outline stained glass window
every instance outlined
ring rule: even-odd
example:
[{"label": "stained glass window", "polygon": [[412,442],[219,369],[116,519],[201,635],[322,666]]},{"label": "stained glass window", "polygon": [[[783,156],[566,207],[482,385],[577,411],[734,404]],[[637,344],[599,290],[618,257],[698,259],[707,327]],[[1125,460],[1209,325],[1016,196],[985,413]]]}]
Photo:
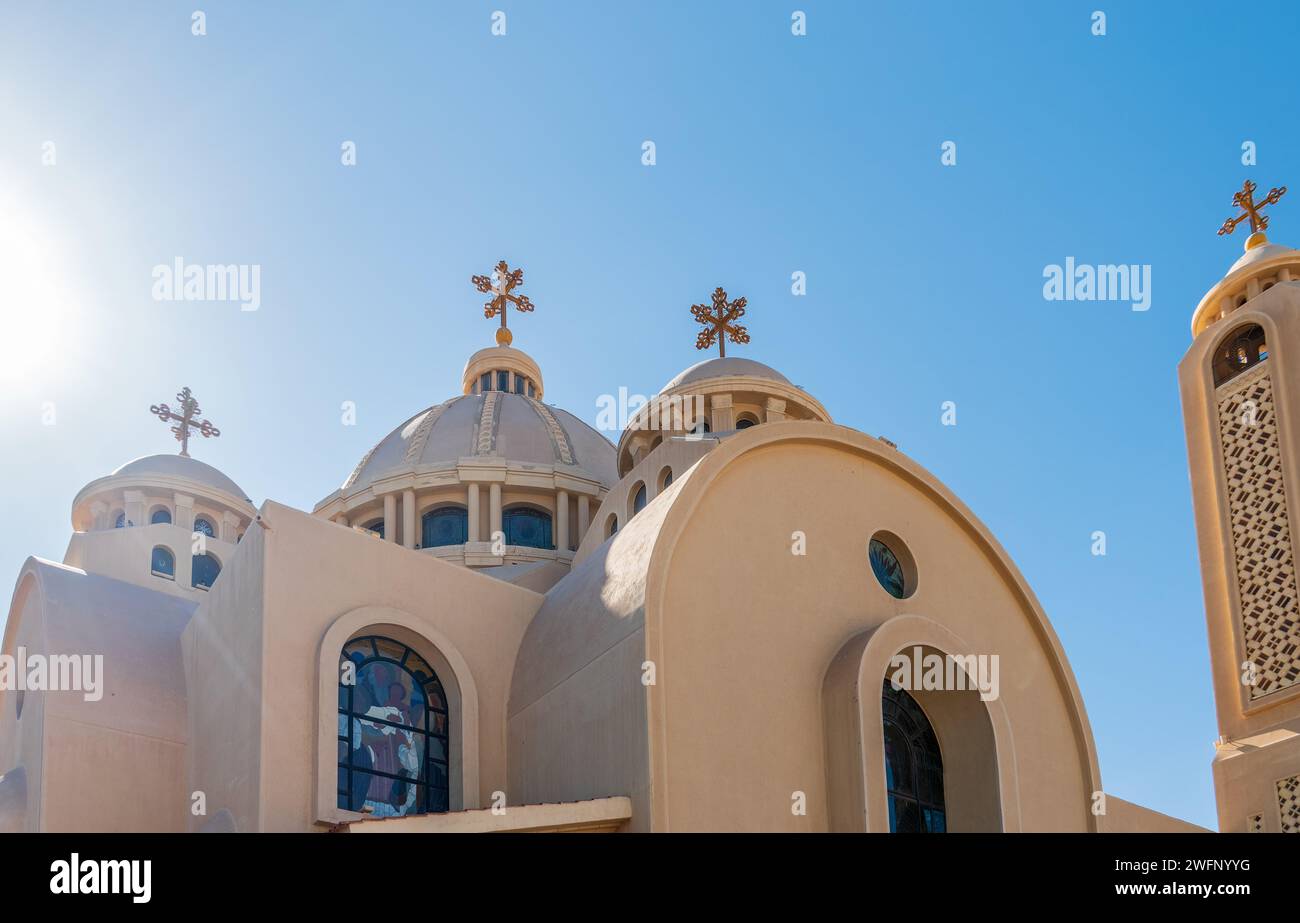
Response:
[{"label": "stained glass window", "polygon": [[467,541],[468,527],[467,512],[465,508],[452,506],[439,508],[425,513],[422,518],[422,536],[421,545],[425,548],[463,544]]},{"label": "stained glass window", "polygon": [[209,537],[216,538],[216,533],[214,527],[208,519],[200,516],[195,518],[193,531],[197,533],[201,533]]},{"label": "stained glass window", "polygon": [[517,507],[503,511],[503,528],[507,545],[542,548],[552,548],[552,521],[549,513],[529,507]]},{"label": "stained glass window", "polygon": [[192,559],[192,586],[203,589],[210,589],[221,570],[221,565],[213,555],[209,553],[194,555]]},{"label": "stained glass window", "polygon": [[871,539],[869,546],[869,559],[874,575],[884,589],[893,596],[900,599],[906,597],[907,589],[903,568],[894,552],[883,542],[877,539]]},{"label": "stained glass window", "polygon": [[163,508],[154,511],[151,517],[151,524],[168,524],[172,522],[172,518],[169,510]]},{"label": "stained glass window", "polygon": [[173,553],[165,547],[159,546],[153,549],[151,556],[151,571],[153,575],[173,579],[175,574],[175,559]]},{"label": "stained glass window", "polygon": [[[337,804],[340,809],[363,812],[378,817],[400,816],[449,810],[449,711],[444,689],[435,672],[419,654],[403,644],[376,635],[351,640],[342,651],[338,700],[338,738]],[[355,670],[351,677],[342,666],[350,661]]]},{"label": "stained glass window", "polygon": [[891,832],[946,832],[946,823],[942,761],[936,736],[928,719],[918,703],[905,690],[895,689],[887,679],[883,685],[883,715],[886,782]]}]

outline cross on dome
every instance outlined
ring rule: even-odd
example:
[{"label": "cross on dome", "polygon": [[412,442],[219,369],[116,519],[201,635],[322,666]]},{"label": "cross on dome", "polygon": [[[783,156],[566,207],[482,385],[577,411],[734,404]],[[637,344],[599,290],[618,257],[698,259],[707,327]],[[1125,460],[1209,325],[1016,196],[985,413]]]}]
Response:
[{"label": "cross on dome", "polygon": [[165,422],[176,421],[171,430],[181,445],[180,456],[190,457],[188,451],[188,441],[191,427],[205,438],[220,436],[220,432],[208,419],[194,420],[202,412],[189,387],[185,386],[176,396],[181,413],[176,413],[165,403],[151,406],[149,411]]},{"label": "cross on dome", "polygon": [[1277,203],[1287,190],[1285,186],[1272,188],[1266,197],[1256,204],[1253,195],[1257,187],[1254,182],[1247,180],[1243,185],[1242,189],[1234,194],[1233,205],[1243,209],[1243,213],[1225,221],[1218,232],[1219,236],[1232,234],[1239,223],[1249,220],[1252,233],[1247,242],[1247,250],[1267,241],[1263,231],[1268,227],[1269,217],[1259,212],[1265,206]]},{"label": "cross on dome", "polygon": [[729,303],[727,292],[720,286],[713,292],[711,305],[698,304],[690,306],[692,313],[697,322],[705,325],[705,329],[699,332],[696,343],[696,349],[708,349],[716,342],[719,347],[719,356],[725,358],[725,340],[730,339],[733,343],[746,344],[750,342],[750,337],[745,326],[735,323],[740,318],[744,316],[747,300],[744,296]]},{"label": "cross on dome", "polygon": [[501,260],[496,266],[491,276],[475,275],[470,279],[479,292],[495,296],[484,304],[484,316],[489,319],[499,314],[501,319],[500,327],[496,335],[497,343],[502,346],[510,346],[513,338],[507,326],[507,312],[509,304],[513,303],[519,312],[533,312],[534,306],[527,296],[512,294],[513,290],[523,282],[523,270],[519,268],[511,270],[505,260]]}]

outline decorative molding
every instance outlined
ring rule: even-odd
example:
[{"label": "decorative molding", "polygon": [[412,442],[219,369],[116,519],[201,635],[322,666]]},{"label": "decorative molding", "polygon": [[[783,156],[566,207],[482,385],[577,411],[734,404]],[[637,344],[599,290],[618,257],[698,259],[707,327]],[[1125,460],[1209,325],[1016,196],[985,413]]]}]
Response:
[{"label": "decorative molding", "polygon": [[478,429],[474,455],[485,456],[492,455],[495,441],[495,423],[497,398],[501,392],[491,391],[483,395],[484,401]]},{"label": "decorative molding", "polygon": [[525,398],[531,404],[548,429],[558,460],[567,465],[576,465],[574,454],[566,433],[561,425],[549,408],[538,400],[531,398]]},{"label": "decorative molding", "polygon": [[1276,788],[1279,809],[1280,829],[1282,833],[1300,833],[1300,775],[1295,775],[1277,781]]},{"label": "decorative molding", "polygon": [[409,464],[417,463],[427,443],[434,424],[448,406],[456,399],[452,399],[435,406],[425,412],[408,443],[404,458],[405,462]]}]

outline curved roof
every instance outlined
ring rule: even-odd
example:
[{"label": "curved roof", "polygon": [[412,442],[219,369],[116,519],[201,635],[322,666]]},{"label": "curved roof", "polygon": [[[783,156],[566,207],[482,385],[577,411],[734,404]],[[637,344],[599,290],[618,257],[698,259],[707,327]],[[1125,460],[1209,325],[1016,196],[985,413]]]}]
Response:
[{"label": "curved roof", "polygon": [[515,393],[489,392],[478,395],[462,395],[421,411],[398,426],[365,455],[342,487],[346,490],[361,488],[382,476],[410,468],[456,462],[468,456],[490,456],[525,464],[577,466],[606,485],[616,483],[615,448],[604,436],[568,412]]},{"label": "curved roof", "polygon": [[1243,267],[1275,257],[1295,253],[1293,248],[1271,243],[1267,243],[1247,250],[1231,267],[1226,275],[1230,275]]},{"label": "curved roof", "polygon": [[697,363],[684,370],[664,385],[661,391],[667,391],[690,383],[709,379],[731,377],[753,377],[777,381],[786,384],[792,384],[785,376],[771,367],[757,361],[740,357],[716,357]]},{"label": "curved roof", "polygon": [[184,478],[225,492],[239,499],[247,499],[247,495],[240,486],[218,469],[190,457],[171,454],[158,454],[136,459],[121,466],[113,472],[112,476],[122,475],[144,477],[153,475]]}]

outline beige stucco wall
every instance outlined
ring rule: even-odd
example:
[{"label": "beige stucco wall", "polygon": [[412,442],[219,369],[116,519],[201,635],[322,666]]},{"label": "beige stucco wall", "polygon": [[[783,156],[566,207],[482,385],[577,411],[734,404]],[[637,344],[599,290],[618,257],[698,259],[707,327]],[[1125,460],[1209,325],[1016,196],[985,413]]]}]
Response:
[{"label": "beige stucco wall", "polygon": [[[461,694],[475,702],[476,741],[463,766],[477,778],[476,790],[466,798],[466,808],[489,805],[492,792],[506,789],[505,708],[510,676],[520,636],[543,599],[539,594],[268,501],[198,615],[186,653],[192,672],[229,661],[238,672],[196,683],[213,701],[204,707],[192,730],[199,741],[190,778],[209,789],[209,813],[230,806],[242,830],[288,831],[312,829],[321,816],[316,799],[318,727],[324,727],[328,744],[323,758],[330,786],[323,801],[333,803],[338,646],[322,654],[322,645],[331,627],[347,622],[386,624],[421,633],[427,642],[422,652],[459,664],[464,677],[440,676],[447,685],[460,681]],[[247,740],[234,759],[226,750],[234,739]],[[319,701],[320,688],[328,688],[327,701]]]},{"label": "beige stucco wall", "polygon": [[183,830],[188,800],[185,793],[186,697],[180,645],[181,633],[193,610],[192,603],[98,575],[31,558],[22,570],[7,627],[4,649],[11,656],[21,643],[30,655],[102,655],[101,697],[88,701],[82,691],[26,691],[21,720],[15,720],[15,692],[0,693],[0,762],[7,770],[22,765],[27,783],[27,829],[51,832],[175,832]]},{"label": "beige stucco wall", "polygon": [[[828,423],[788,422],[763,425],[728,437],[550,592],[521,652],[511,703],[511,781],[534,797],[589,798],[624,792],[634,800],[633,830],[830,830],[823,686],[833,658],[855,637],[903,617],[918,617],[968,645],[961,653],[997,654],[1002,658],[998,771],[1006,796],[1004,829],[1085,831],[1097,828],[1089,807],[1100,783],[1091,735],[1074,680],[1049,623],[1014,567],[974,517],[924,470],[879,441]],[[919,589],[906,601],[895,600],[878,587],[867,559],[867,542],[879,528],[901,535],[919,564]],[[796,530],[807,535],[807,555],[790,553]],[[655,663],[656,683],[642,687],[642,662]],[[807,815],[791,813],[794,792],[806,794]],[[884,775],[868,758],[864,772]],[[649,748],[644,758],[637,748],[643,734]]]},{"label": "beige stucco wall", "polygon": [[1099,819],[1099,833],[1209,833],[1207,829],[1152,810],[1124,800],[1112,795],[1107,795],[1105,801],[1106,811]]}]

